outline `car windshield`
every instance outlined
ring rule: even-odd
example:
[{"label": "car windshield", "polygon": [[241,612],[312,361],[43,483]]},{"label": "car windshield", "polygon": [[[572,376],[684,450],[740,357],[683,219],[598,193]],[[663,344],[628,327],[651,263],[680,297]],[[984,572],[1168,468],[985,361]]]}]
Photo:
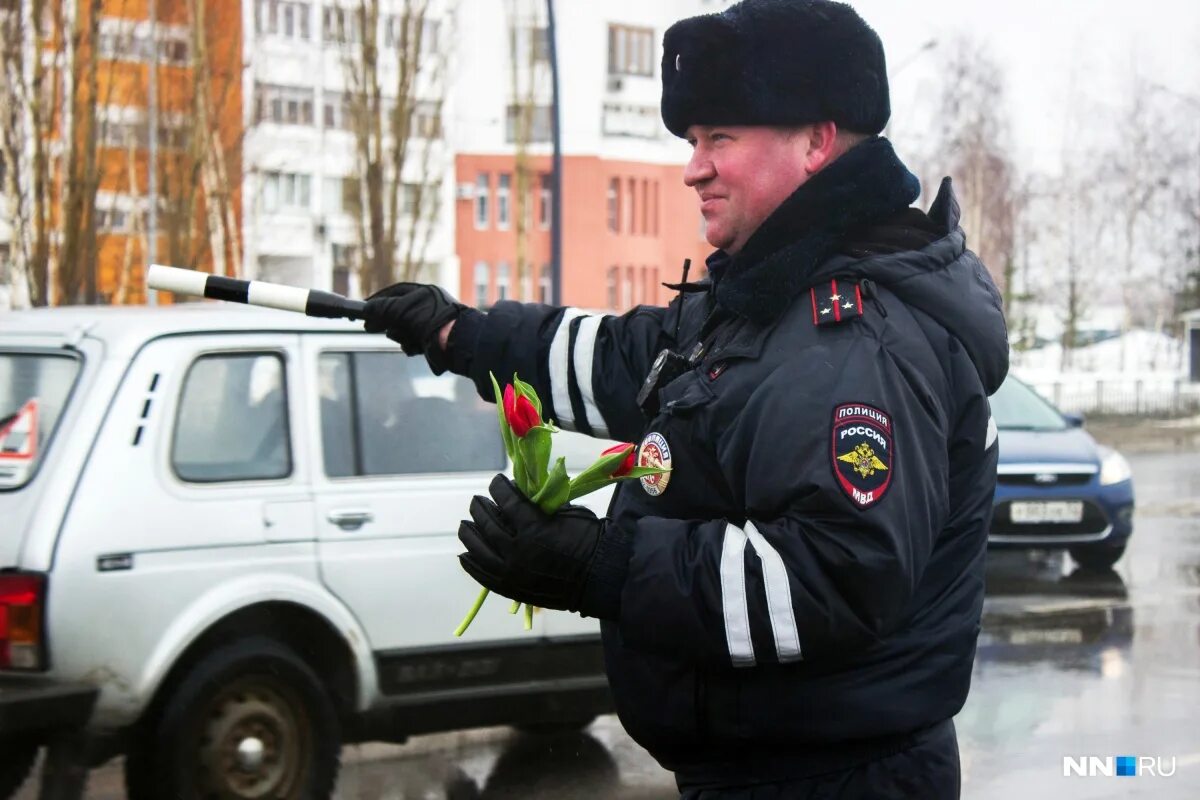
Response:
[{"label": "car windshield", "polygon": [[79,360],[71,356],[22,353],[0,353],[0,491],[16,489],[26,484],[34,473],[67,402],[79,368]]},{"label": "car windshield", "polygon": [[1060,413],[1031,388],[1010,375],[990,399],[992,413],[998,428],[1002,430],[1059,431],[1068,427]]}]

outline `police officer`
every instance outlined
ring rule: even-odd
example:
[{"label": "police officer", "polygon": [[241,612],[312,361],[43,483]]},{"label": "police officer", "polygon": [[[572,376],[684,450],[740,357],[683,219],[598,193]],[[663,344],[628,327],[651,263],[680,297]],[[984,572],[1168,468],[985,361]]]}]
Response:
[{"label": "police officer", "polygon": [[484,398],[492,397],[488,372],[532,381],[558,426],[639,444],[640,463],[669,466],[670,474],[620,485],[605,519],[576,506],[547,517],[499,475],[460,528],[465,570],[500,596],[601,619],[607,671],[620,718],[629,734],[675,775],[684,798],[957,797],[959,792],[958,752],[952,720],[967,695],[983,599],[983,564],[998,455],[987,399],[1007,374],[1007,338],[998,291],[966,242],[948,178],[927,213],[910,207],[920,188],[881,133],[890,113],[884,54],[877,36],[849,6],[824,0],[745,0],[723,12],[681,20],[664,34],[662,112],[667,129],[693,146],[683,181],[697,193],[712,253],[706,280],[685,286],[669,308],[641,307],[617,317],[504,301],[486,313],[464,307],[435,287],[400,283],[367,302],[367,326],[428,357],[433,368],[470,376]]}]

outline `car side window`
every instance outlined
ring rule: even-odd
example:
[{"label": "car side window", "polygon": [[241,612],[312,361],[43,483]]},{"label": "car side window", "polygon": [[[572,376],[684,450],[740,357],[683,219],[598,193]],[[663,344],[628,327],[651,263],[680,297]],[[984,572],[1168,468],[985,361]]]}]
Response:
[{"label": "car side window", "polygon": [[185,378],[176,417],[171,452],[171,465],[180,479],[191,482],[219,482],[288,478],[292,470],[284,364],[278,354],[239,353],[203,355],[192,363]]},{"label": "car side window", "polygon": [[479,398],[470,380],[449,374],[434,376],[423,360],[406,357],[400,351],[324,352],[319,359],[321,425],[325,473],[331,477],[367,476],[500,470],[506,466],[495,408]]}]

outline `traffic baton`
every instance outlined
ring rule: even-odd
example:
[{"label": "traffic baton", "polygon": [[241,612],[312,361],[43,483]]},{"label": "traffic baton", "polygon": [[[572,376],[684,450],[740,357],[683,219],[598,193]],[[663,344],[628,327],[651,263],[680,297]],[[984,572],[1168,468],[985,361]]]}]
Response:
[{"label": "traffic baton", "polygon": [[307,289],[260,281],[244,280],[215,275],[195,270],[152,264],[148,270],[146,278],[147,287],[154,290],[298,312],[311,317],[331,318],[364,319],[365,302],[326,291]]}]

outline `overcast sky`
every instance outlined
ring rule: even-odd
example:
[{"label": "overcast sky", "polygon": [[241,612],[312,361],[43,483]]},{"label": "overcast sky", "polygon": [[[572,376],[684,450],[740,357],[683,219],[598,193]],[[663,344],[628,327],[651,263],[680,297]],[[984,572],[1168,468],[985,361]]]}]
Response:
[{"label": "overcast sky", "polygon": [[[1055,170],[1067,131],[1068,88],[1074,79],[1080,90],[1075,107],[1093,108],[1128,95],[1129,75],[1134,66],[1149,79],[1195,98],[1194,113],[1200,116],[1200,2],[1193,0],[896,0],[850,0],[883,39],[892,75],[894,136],[902,153],[920,132],[920,97],[936,92],[931,77],[939,61],[941,44],[964,32],[989,49],[1005,70],[1014,144],[1018,157],[1040,169]],[[909,59],[929,39],[938,39],[939,47]]]}]

